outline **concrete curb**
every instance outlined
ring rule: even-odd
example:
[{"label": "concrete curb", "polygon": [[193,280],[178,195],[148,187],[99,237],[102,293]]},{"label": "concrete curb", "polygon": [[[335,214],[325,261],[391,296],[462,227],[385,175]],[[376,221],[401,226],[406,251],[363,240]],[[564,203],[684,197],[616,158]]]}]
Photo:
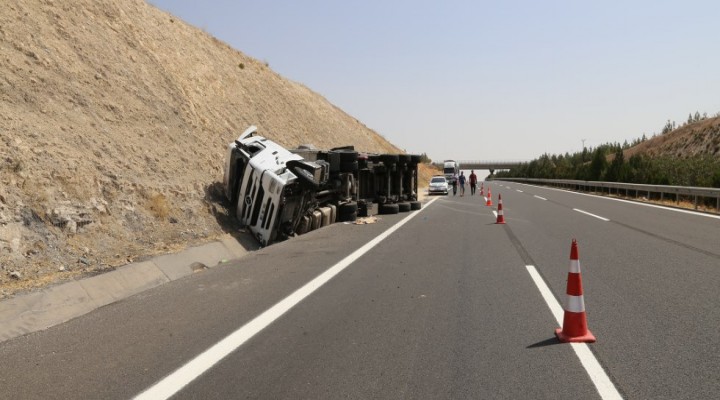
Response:
[{"label": "concrete curb", "polygon": [[33,332],[40,331],[80,316],[98,308],[168,282],[190,275],[200,269],[215,266],[227,260],[240,258],[249,252],[236,239],[229,235],[224,235],[220,240],[187,249],[178,253],[159,256],[147,261],[125,265],[107,273],[46,288],[38,292],[31,293],[0,301],[0,342]]}]

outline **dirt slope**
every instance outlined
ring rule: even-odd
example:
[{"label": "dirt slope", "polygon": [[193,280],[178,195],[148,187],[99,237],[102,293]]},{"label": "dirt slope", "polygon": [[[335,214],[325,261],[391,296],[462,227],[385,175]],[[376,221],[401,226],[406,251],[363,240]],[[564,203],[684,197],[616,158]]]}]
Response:
[{"label": "dirt slope", "polygon": [[250,124],[258,125],[260,133],[288,147],[310,142],[325,148],[350,144],[363,151],[398,152],[395,146],[303,85],[283,78],[259,61],[246,56],[200,30],[140,0],[6,0],[0,10],[0,298],[20,290],[107,269],[147,256],[207,241],[226,231],[217,194],[217,181],[221,181],[225,146]]},{"label": "dirt slope", "polygon": [[645,154],[651,156],[666,156],[682,158],[705,155],[720,157],[720,117],[706,119],[698,122],[688,124],[665,134],[653,137],[625,151],[624,155],[626,159],[635,154]]}]

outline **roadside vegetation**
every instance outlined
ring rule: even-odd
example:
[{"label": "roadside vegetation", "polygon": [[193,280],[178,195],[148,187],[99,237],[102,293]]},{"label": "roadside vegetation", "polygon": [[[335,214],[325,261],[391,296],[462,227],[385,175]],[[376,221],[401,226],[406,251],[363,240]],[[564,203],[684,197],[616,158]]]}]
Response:
[{"label": "roadside vegetation", "polygon": [[[675,130],[675,122],[668,121],[660,135],[655,135],[649,140],[645,135],[631,143],[608,143],[592,148],[586,148],[581,152],[553,155],[545,154],[536,159],[508,171],[502,171],[495,174],[499,178],[563,179],[648,184],[707,187],[720,187],[720,114],[711,119],[696,112],[694,116],[690,114],[688,122]],[[651,150],[646,142],[655,141],[659,144]],[[677,136],[671,140],[662,136]]]}]

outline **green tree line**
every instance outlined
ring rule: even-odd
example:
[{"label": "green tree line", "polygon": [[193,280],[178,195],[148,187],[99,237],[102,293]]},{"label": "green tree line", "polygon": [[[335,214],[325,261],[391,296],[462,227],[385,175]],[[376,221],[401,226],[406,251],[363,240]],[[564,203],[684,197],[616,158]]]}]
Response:
[{"label": "green tree line", "polygon": [[587,149],[573,154],[555,155],[545,154],[538,158],[508,171],[501,171],[496,174],[497,177],[531,178],[544,179],[566,179],[648,184],[708,187],[720,187],[720,158],[709,155],[680,158],[667,156],[651,157],[640,154],[633,155],[626,160],[622,151],[626,145],[614,144],[605,144],[593,149]]}]

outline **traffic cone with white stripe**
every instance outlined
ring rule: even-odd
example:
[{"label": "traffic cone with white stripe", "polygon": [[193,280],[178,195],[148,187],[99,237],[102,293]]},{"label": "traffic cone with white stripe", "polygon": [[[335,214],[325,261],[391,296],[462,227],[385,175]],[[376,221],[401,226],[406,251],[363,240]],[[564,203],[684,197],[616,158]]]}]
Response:
[{"label": "traffic cone with white stripe", "polygon": [[492,197],[491,190],[489,187],[488,192],[488,194],[486,202],[486,206],[491,206],[493,205],[492,201]]},{"label": "traffic cone with white stripe", "polygon": [[555,330],[555,333],[560,342],[596,342],[595,336],[588,330],[584,302],[581,275],[577,241],[573,239],[571,248],[570,265],[567,282],[567,288],[566,292],[567,296],[564,312],[563,327]]},{"label": "traffic cone with white stripe", "polygon": [[500,193],[498,196],[498,202],[497,217],[496,224],[505,224],[505,222],[503,210],[503,207],[501,195]]}]

